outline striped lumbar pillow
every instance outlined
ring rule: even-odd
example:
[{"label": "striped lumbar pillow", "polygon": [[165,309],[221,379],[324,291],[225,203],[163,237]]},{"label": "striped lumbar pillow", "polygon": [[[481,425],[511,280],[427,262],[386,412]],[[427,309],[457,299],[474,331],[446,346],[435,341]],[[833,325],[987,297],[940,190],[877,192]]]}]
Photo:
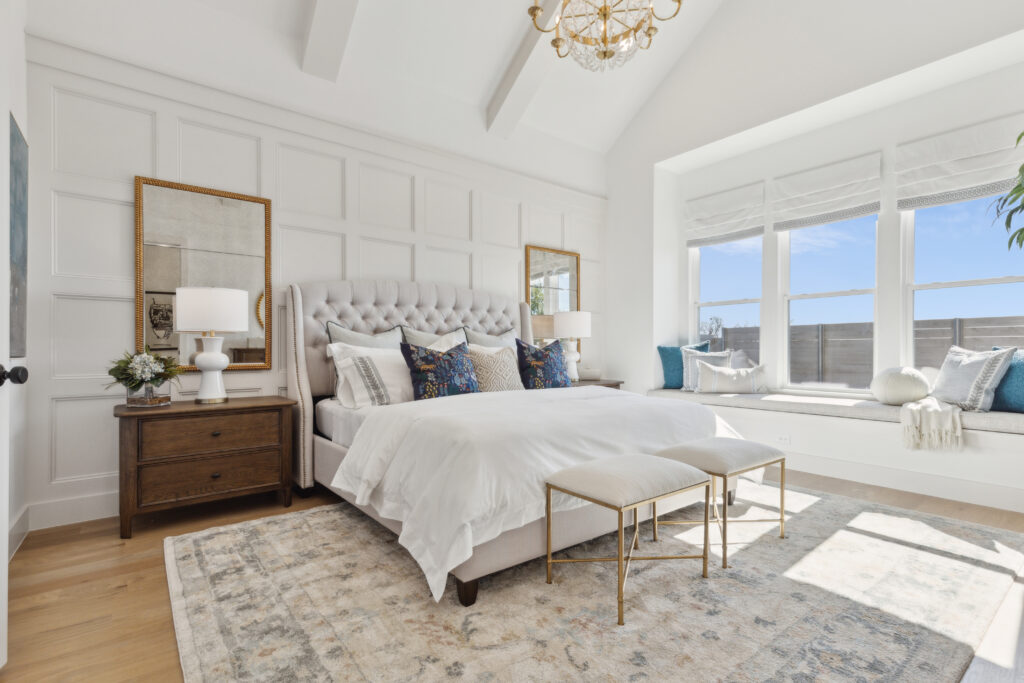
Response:
[{"label": "striped lumbar pillow", "polygon": [[953,345],[947,354],[933,388],[932,396],[942,401],[957,405],[964,410],[985,412],[991,409],[996,389],[1007,372],[1016,348],[1009,348],[996,351],[975,352]]},{"label": "striped lumbar pillow", "polygon": [[765,392],[764,365],[759,365],[753,368],[735,368],[714,366],[701,360],[697,360],[698,374],[696,393],[761,393]]}]

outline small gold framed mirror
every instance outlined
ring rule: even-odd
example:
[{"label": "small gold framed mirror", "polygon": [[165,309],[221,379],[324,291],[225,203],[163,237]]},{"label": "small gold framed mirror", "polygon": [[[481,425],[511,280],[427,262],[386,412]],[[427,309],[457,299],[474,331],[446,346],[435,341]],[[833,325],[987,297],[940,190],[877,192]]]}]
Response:
[{"label": "small gold framed mirror", "polygon": [[530,307],[535,340],[539,342],[554,339],[553,313],[580,310],[580,254],[575,252],[531,245],[527,245],[525,255],[526,299]]},{"label": "small gold framed mirror", "polygon": [[245,290],[248,294],[250,328],[245,332],[224,334],[224,352],[230,359],[228,370],[271,370],[272,323],[271,248],[271,201],[267,199],[143,177],[135,177],[136,222],[136,351],[141,352],[148,346],[155,354],[176,356],[186,370],[196,370],[192,361],[197,351],[198,334],[178,333],[174,328],[175,291],[179,287],[213,287]]}]

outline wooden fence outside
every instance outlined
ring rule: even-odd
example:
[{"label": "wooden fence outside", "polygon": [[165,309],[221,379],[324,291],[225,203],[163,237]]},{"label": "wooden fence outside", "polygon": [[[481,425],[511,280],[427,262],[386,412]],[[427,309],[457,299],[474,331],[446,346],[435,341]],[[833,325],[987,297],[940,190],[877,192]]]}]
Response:
[{"label": "wooden fence outside", "polygon": [[[792,326],[790,333],[790,377],[792,383],[818,383],[857,388],[868,387],[873,376],[873,323],[842,323]],[[963,318],[914,321],[914,350],[916,367],[940,367],[950,346],[956,345],[973,350],[987,350],[995,346],[1016,346],[1024,348],[1024,316],[1009,317]],[[719,336],[701,338],[710,340],[712,352],[726,349],[743,350],[753,362],[759,362],[759,327],[723,328]]]}]

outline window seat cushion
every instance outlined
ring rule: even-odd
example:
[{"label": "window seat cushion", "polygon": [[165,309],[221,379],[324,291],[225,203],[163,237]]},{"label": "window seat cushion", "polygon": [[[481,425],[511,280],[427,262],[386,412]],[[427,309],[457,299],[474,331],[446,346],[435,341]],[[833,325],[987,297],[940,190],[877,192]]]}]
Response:
[{"label": "window seat cushion", "polygon": [[[870,420],[900,423],[900,406],[890,406],[872,400],[787,394],[710,394],[661,389],[648,392],[648,396],[696,402],[711,406],[719,406]],[[963,429],[1016,434],[1024,434],[1024,414],[1005,412],[962,412]]]}]

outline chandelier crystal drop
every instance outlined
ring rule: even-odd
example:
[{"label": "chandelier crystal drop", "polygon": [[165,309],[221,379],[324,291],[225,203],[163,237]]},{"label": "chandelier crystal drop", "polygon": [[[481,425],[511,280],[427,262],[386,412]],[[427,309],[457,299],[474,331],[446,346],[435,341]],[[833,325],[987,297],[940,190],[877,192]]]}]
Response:
[{"label": "chandelier crystal drop", "polygon": [[666,21],[676,16],[680,10],[683,0],[668,0],[676,5],[668,16],[659,16],[654,9],[655,0],[559,0],[560,8],[549,29],[542,24],[543,10],[538,0],[527,11],[536,29],[544,33],[555,33],[551,43],[560,59],[570,55],[583,67],[592,71],[602,71],[620,66],[629,60],[641,49],[648,49],[658,31],[654,21]]}]

